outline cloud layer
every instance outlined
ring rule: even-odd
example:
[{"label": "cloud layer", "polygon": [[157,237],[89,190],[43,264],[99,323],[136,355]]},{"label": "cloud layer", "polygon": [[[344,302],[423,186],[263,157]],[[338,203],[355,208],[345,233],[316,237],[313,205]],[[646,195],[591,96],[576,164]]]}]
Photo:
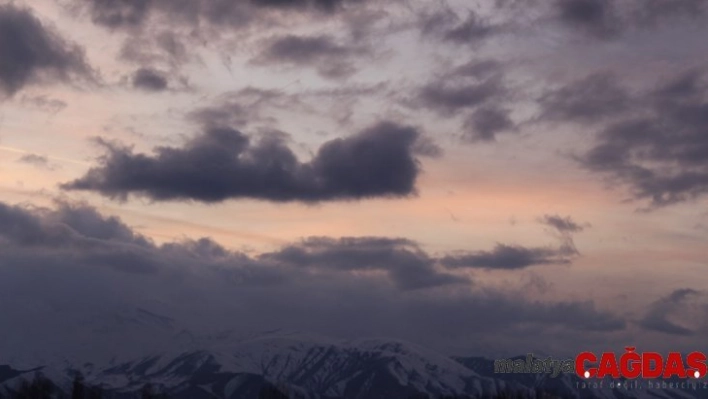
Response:
[{"label": "cloud layer", "polygon": [[[111,351],[105,345],[106,333],[123,334],[127,351],[132,342],[133,323],[128,321],[113,325],[111,320],[123,320],[119,315],[137,308],[168,317],[172,324],[204,333],[219,329],[248,327],[249,331],[272,328],[294,328],[343,336],[394,336],[444,347],[445,337],[458,337],[463,342],[476,335],[495,331],[511,341],[530,324],[537,326],[539,337],[548,329],[560,329],[585,334],[623,330],[626,324],[619,316],[597,309],[592,302],[559,301],[539,302],[518,295],[515,289],[473,288],[468,275],[446,270],[438,259],[422,250],[417,243],[401,238],[369,237],[334,238],[314,237],[254,256],[231,251],[208,239],[188,240],[157,245],[113,217],[104,217],[94,209],[81,204],[59,203],[53,209],[27,208],[0,203],[0,247],[4,254],[0,261],[0,322],[29,328],[0,332],[0,344],[14,342],[13,332],[38,331],[42,323],[52,323],[56,336],[68,339],[63,333],[79,328],[77,339],[96,343],[96,352]],[[150,334],[143,324],[137,334]],[[37,306],[22,305],[27,298]]]}]

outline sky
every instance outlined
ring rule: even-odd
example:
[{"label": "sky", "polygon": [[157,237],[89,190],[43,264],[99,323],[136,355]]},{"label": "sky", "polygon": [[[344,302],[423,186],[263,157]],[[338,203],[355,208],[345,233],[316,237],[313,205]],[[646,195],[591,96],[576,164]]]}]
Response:
[{"label": "sky", "polygon": [[66,332],[83,323],[97,332],[81,339],[107,343],[103,330],[132,343],[114,320],[139,309],[161,316],[198,336],[226,330],[251,331],[286,328],[344,338],[387,337],[412,341],[452,354],[517,354],[532,351],[565,355],[588,349],[704,350],[708,323],[707,263],[708,217],[708,2],[701,0],[401,1],[343,0],[0,0],[0,319],[17,326],[0,332],[7,348],[37,345],[37,352],[62,344],[47,339],[46,323]]}]

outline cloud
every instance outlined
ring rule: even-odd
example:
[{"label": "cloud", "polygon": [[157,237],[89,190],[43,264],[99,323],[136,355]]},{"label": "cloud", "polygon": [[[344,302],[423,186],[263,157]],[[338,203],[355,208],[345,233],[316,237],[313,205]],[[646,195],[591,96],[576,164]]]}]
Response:
[{"label": "cloud", "polygon": [[[309,88],[292,91],[281,89],[264,88],[251,86],[221,94],[197,108],[193,108],[184,113],[187,120],[201,127],[212,127],[229,126],[239,129],[277,129],[286,122],[282,119],[284,113],[321,118],[335,122],[340,129],[349,129],[353,124],[353,119],[358,115],[355,111],[368,100],[377,100],[391,95],[386,82],[374,84],[349,84],[341,83],[331,88]],[[421,136],[416,140],[413,149],[416,154],[434,157],[442,153],[441,149],[427,136]],[[320,136],[330,136],[329,132],[319,131]]]},{"label": "cloud", "polygon": [[570,264],[571,260],[563,249],[547,248],[527,248],[522,246],[501,244],[497,244],[493,250],[489,251],[480,251],[463,255],[451,256],[447,256],[442,259],[442,264],[450,268],[474,268],[508,270],[521,269],[537,265]]},{"label": "cloud", "polygon": [[475,12],[470,10],[464,19],[451,10],[447,8],[442,10],[438,10],[434,12],[421,15],[418,25],[423,36],[430,36],[435,37],[445,42],[457,44],[477,45],[484,40],[499,32],[500,28],[491,24],[481,17]]},{"label": "cloud", "polygon": [[67,82],[79,77],[90,77],[91,71],[85,60],[83,52],[78,46],[67,42],[57,33],[44,25],[29,9],[17,7],[13,5],[0,5],[0,60],[0,91],[12,96],[28,84],[39,83]]},{"label": "cloud", "polygon": [[251,121],[258,119],[258,114],[259,108],[245,104],[236,96],[231,96],[231,98],[223,98],[215,104],[198,108],[187,113],[187,119],[201,125],[210,127],[229,126],[243,127]]},{"label": "cloud", "polygon": [[336,10],[344,4],[350,3],[355,4],[364,2],[364,0],[251,0],[252,3],[263,7],[286,8],[291,8],[300,9],[310,7],[321,10],[330,12]]},{"label": "cloud", "polygon": [[702,128],[706,122],[705,111],[708,107],[704,97],[708,90],[704,70],[693,68],[668,77],[662,77],[654,89],[631,92],[619,84],[615,76],[607,73],[594,74],[548,92],[538,100],[542,110],[536,121],[569,122],[598,129],[594,143],[589,151],[576,157],[586,169],[602,174],[615,183],[623,184],[630,188],[632,197],[636,200],[648,200],[650,208],[665,206],[698,198],[708,193],[708,163],[703,155],[708,149],[708,142]]},{"label": "cloud", "polygon": [[475,79],[471,81],[468,79],[454,78],[447,76],[442,79],[432,81],[419,89],[414,102],[435,111],[444,116],[450,116],[460,111],[472,109],[502,96],[507,91],[498,74],[481,80]]},{"label": "cloud", "polygon": [[214,0],[177,1],[172,0],[76,0],[79,6],[88,8],[94,23],[111,29],[139,29],[153,17],[158,16],[170,19],[174,22],[189,23],[196,25],[209,24],[224,26],[243,27],[249,24],[256,17],[259,10],[274,10],[286,12],[315,12],[320,15],[336,12],[346,4],[366,3],[364,0],[252,0],[248,1]]},{"label": "cloud", "polygon": [[353,57],[365,54],[368,50],[358,45],[338,43],[333,37],[326,35],[308,36],[287,35],[271,39],[261,54],[251,61],[260,65],[269,64],[286,64],[298,66],[314,66],[320,75],[334,79],[348,77],[356,71]]},{"label": "cloud", "polygon": [[414,110],[427,109],[442,117],[449,118],[465,115],[461,122],[459,137],[465,142],[494,141],[499,133],[516,131],[516,125],[509,115],[509,111],[505,105],[511,92],[505,81],[505,69],[503,64],[493,59],[474,59],[462,64],[447,68],[424,84],[413,89],[410,96],[399,99],[402,105]]},{"label": "cloud", "polygon": [[488,106],[475,110],[464,123],[465,131],[464,138],[474,141],[494,141],[497,134],[507,131],[511,131],[515,129],[515,125],[509,116],[509,110],[494,106]]},{"label": "cloud", "polygon": [[267,47],[265,57],[277,61],[286,61],[296,63],[304,63],[315,62],[324,58],[348,56],[349,51],[346,47],[336,44],[333,38],[328,36],[320,36],[304,37],[292,35],[289,35],[277,38]]},{"label": "cloud", "polygon": [[48,162],[48,157],[35,154],[28,154],[23,156],[17,161],[21,162],[35,165],[39,165],[43,166],[47,165],[49,161]]},{"label": "cloud", "polygon": [[166,90],[168,85],[167,79],[163,72],[148,68],[140,68],[133,74],[132,81],[133,87],[149,91],[154,91],[154,92]]},{"label": "cloud", "polygon": [[649,201],[650,207],[665,206],[697,198],[708,193],[708,161],[705,155],[708,150],[708,137],[704,133],[708,104],[703,96],[708,92],[703,74],[692,70],[665,80],[654,90],[644,95],[645,100],[641,102],[641,113],[628,115],[623,119],[609,125],[598,133],[594,146],[579,159],[587,169],[604,174],[614,180],[629,185],[635,199]]},{"label": "cloud", "polygon": [[632,109],[634,100],[628,91],[619,85],[615,76],[607,73],[597,73],[545,93],[538,101],[541,108],[540,120],[585,123],[598,123],[613,117],[622,116]]},{"label": "cloud", "polygon": [[254,122],[272,122],[276,120],[265,111],[272,109],[277,110],[293,110],[297,112],[312,112],[312,110],[304,105],[299,95],[288,94],[280,90],[259,88],[250,86],[234,92],[225,93],[217,97],[211,104],[189,111],[186,115],[187,119],[201,126],[212,127],[231,126],[242,127]]},{"label": "cloud", "polygon": [[573,220],[570,216],[563,217],[558,215],[544,215],[539,221],[542,223],[555,229],[558,235],[557,238],[560,240],[561,244],[558,251],[565,256],[573,256],[580,255],[575,245],[573,234],[583,231],[591,225],[587,223],[581,225]]},{"label": "cloud", "polygon": [[260,258],[300,267],[326,271],[367,272],[385,272],[403,290],[425,288],[452,284],[469,283],[468,279],[436,270],[435,261],[419,248],[417,244],[409,240],[374,237],[347,238],[337,240],[325,237],[308,238],[299,244],[290,246],[277,252],[264,255]]},{"label": "cloud", "polygon": [[614,7],[614,2],[607,0],[557,0],[555,4],[558,14],[558,18],[563,22],[576,29],[581,29],[590,34],[602,38],[607,38],[612,37],[618,34],[620,27],[620,23]]},{"label": "cloud", "polygon": [[629,30],[655,29],[672,20],[682,19],[698,20],[706,16],[706,3],[702,0],[675,1],[671,0],[651,0],[639,3],[632,1],[586,0],[555,0],[552,12],[554,17],[567,26],[589,36],[604,40],[616,40]]},{"label": "cloud", "polygon": [[56,114],[65,109],[69,105],[64,101],[49,97],[45,95],[31,96],[23,95],[20,100],[23,105],[27,105],[32,107],[52,114]]},{"label": "cloud", "polygon": [[470,11],[466,19],[459,24],[446,31],[443,37],[445,40],[461,44],[472,44],[488,37],[495,33],[496,33],[496,28],[486,23],[474,12]]},{"label": "cloud", "polygon": [[146,18],[148,12],[154,1],[150,0],[88,0],[86,1],[90,6],[92,19],[94,23],[106,26],[112,28],[140,25]]},{"label": "cloud", "polygon": [[[121,337],[121,353],[140,352],[151,338],[161,345],[180,331],[197,334],[209,334],[230,329],[249,332],[275,328],[297,329],[345,337],[390,336],[445,348],[452,340],[468,348],[493,330],[497,338],[511,342],[522,336],[535,338],[535,348],[558,344],[542,340],[550,329],[584,334],[623,330],[625,321],[614,314],[597,309],[592,302],[559,301],[543,302],[524,297],[520,291],[485,288],[474,291],[468,280],[436,267],[434,258],[408,239],[379,237],[309,238],[254,257],[229,250],[207,238],[157,245],[116,218],[103,216],[87,205],[59,202],[52,208],[28,208],[0,203],[0,251],[0,323],[17,327],[3,332],[0,348],[5,352],[28,349],[5,347],[20,343],[46,353],[91,345],[92,351],[115,355],[110,333]],[[131,321],[136,309],[166,316],[173,328],[163,326],[157,331]],[[534,326],[534,333],[529,336],[528,325]],[[51,337],[45,334],[51,325]]]},{"label": "cloud", "polygon": [[[232,126],[240,128],[256,122],[271,125],[278,123],[277,115],[282,111],[333,118],[342,126],[346,125],[354,114],[353,107],[367,99],[377,96],[387,95],[387,83],[379,83],[374,85],[351,84],[340,84],[333,88],[299,90],[295,92],[287,92],[281,89],[267,89],[251,86],[235,91],[222,94],[217,97],[207,105],[192,110],[186,113],[187,119],[201,126]],[[420,137],[416,142],[416,148],[427,147],[434,152],[439,152],[439,147],[428,145],[430,140],[426,137]]]},{"label": "cloud", "polygon": [[469,142],[495,141],[497,134],[517,131],[516,123],[511,119],[509,110],[504,104],[511,91],[504,82],[505,74],[503,63],[493,59],[474,59],[466,63],[452,68],[418,89],[413,100],[408,101],[408,105],[415,107],[425,107],[444,117],[452,117],[460,114],[467,115],[460,127],[462,140]]},{"label": "cloud", "polygon": [[[350,11],[367,7],[370,2],[363,0],[247,0],[241,1],[225,0],[69,0],[65,3],[70,13],[79,16],[88,15],[93,23],[114,32],[120,32],[126,37],[119,57],[125,61],[135,62],[141,65],[153,64],[157,62],[168,63],[175,69],[192,60],[202,61],[196,48],[212,47],[221,52],[232,54],[234,50],[231,32],[239,32],[239,46],[251,39],[259,39],[280,27],[312,23],[326,19],[342,21],[338,17],[348,15]],[[351,65],[342,63],[327,70],[328,76],[342,76],[352,72]]]},{"label": "cloud", "polygon": [[34,154],[26,154],[19,158],[18,161],[19,162],[35,166],[39,168],[47,169],[49,170],[53,170],[57,168],[57,166],[52,164],[46,156]]},{"label": "cloud", "polygon": [[493,59],[484,59],[482,60],[474,59],[472,60],[453,69],[453,70],[450,74],[451,77],[470,77],[478,79],[482,79],[499,74],[505,67],[503,63]]},{"label": "cloud", "polygon": [[653,98],[661,102],[672,101],[678,99],[696,100],[706,89],[706,85],[703,78],[704,72],[700,69],[690,69],[677,75],[671,77],[665,81],[650,94]]},{"label": "cloud", "polygon": [[700,294],[697,290],[686,288],[675,290],[666,297],[660,299],[652,304],[649,310],[643,318],[639,321],[639,325],[645,329],[671,335],[688,336],[694,334],[694,331],[689,328],[680,325],[670,320],[675,314],[679,313],[682,307],[686,306],[689,299]]},{"label": "cloud", "polygon": [[562,233],[571,233],[580,232],[584,230],[587,225],[581,225],[574,221],[572,219],[570,216],[563,217],[558,215],[544,215],[541,219],[541,223],[545,224],[554,228]]},{"label": "cloud", "polygon": [[377,197],[406,197],[416,194],[415,182],[421,170],[416,151],[416,142],[422,134],[417,129],[389,122],[382,122],[349,137],[332,140],[323,144],[309,162],[301,163],[279,136],[270,135],[255,143],[241,132],[228,128],[210,128],[204,133],[192,139],[181,148],[157,147],[154,155],[134,154],[131,149],[99,140],[108,152],[99,166],[90,169],[86,175],[61,187],[71,190],[91,190],[111,198],[125,200],[131,194],[142,196],[158,201],[173,200],[191,200],[205,202],[220,202],[229,199],[252,198],[278,202],[296,201],[311,202],[334,200],[354,200]]},{"label": "cloud", "polygon": [[[137,273],[153,272],[157,266],[157,261],[150,252],[154,247],[147,239],[134,233],[115,218],[104,218],[91,208],[74,206],[62,203],[57,210],[30,210],[0,203],[0,220],[6,228],[0,235],[0,244],[13,250],[53,251],[57,254],[69,255],[75,262],[99,265]],[[10,250],[7,255],[13,255]]]},{"label": "cloud", "polygon": [[177,33],[167,30],[161,32],[154,34],[144,34],[128,37],[124,42],[120,53],[120,57],[125,60],[135,62],[139,64],[149,64],[159,62],[168,63],[172,65],[178,65],[187,61],[191,58],[184,40]]},{"label": "cloud", "polygon": [[634,10],[632,15],[637,24],[641,26],[654,27],[662,23],[671,18],[677,18],[700,19],[706,17],[706,2],[703,0],[688,0],[679,2],[670,0],[648,0]]},{"label": "cloud", "polygon": [[538,222],[552,227],[559,233],[556,237],[561,244],[557,247],[526,247],[518,245],[511,245],[498,243],[492,250],[471,252],[452,255],[447,255],[441,259],[441,263],[447,267],[453,269],[465,268],[495,270],[516,270],[541,265],[556,265],[571,264],[574,258],[580,255],[574,244],[573,234],[584,230],[584,227],[573,221],[570,216],[564,218],[556,215],[544,215]]}]

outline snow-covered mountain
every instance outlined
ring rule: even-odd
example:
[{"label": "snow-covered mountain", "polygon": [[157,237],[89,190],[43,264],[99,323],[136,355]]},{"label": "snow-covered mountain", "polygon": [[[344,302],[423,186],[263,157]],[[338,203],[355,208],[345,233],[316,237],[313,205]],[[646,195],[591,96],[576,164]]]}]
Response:
[{"label": "snow-covered mountain", "polygon": [[[705,389],[636,390],[610,389],[608,382],[604,389],[578,389],[578,377],[566,375],[554,379],[544,375],[516,374],[494,374],[492,360],[478,357],[452,358],[414,344],[384,339],[338,340],[306,333],[289,331],[273,331],[251,335],[222,334],[206,337],[187,337],[184,332],[174,338],[180,344],[169,350],[146,351],[145,355],[126,361],[120,355],[103,364],[56,358],[46,363],[23,369],[11,364],[0,366],[0,384],[6,388],[15,386],[23,379],[31,379],[37,370],[63,389],[68,390],[76,371],[81,371],[88,385],[99,385],[122,398],[134,396],[146,383],[150,383],[174,398],[195,399],[207,398],[254,399],[265,385],[274,385],[292,397],[325,399],[334,398],[380,399],[453,396],[464,397],[489,397],[504,392],[526,392],[532,397],[538,391],[553,393],[562,398],[594,398],[611,399],[644,397],[663,398],[699,398],[708,393]],[[155,315],[142,315],[152,320]]]}]

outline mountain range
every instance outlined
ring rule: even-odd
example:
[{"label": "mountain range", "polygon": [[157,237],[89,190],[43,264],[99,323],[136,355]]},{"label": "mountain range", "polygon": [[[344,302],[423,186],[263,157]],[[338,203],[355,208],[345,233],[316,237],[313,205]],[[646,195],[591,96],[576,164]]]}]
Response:
[{"label": "mountain range", "polygon": [[[65,392],[69,390],[76,375],[82,375],[87,385],[98,386],[118,398],[135,398],[147,383],[170,398],[183,399],[257,399],[265,386],[273,386],[291,398],[322,399],[374,399],[439,398],[443,397],[474,398],[493,397],[510,392],[527,397],[610,399],[639,398],[647,397],[669,399],[706,397],[708,390],[700,382],[696,389],[689,388],[649,389],[647,381],[636,381],[643,389],[610,388],[611,380],[603,381],[603,388],[589,386],[581,389],[583,382],[576,375],[563,374],[556,378],[543,374],[499,374],[494,372],[494,360],[483,357],[451,357],[412,343],[387,339],[342,340],[296,331],[277,330],[244,336],[230,332],[197,338],[183,331],[175,335],[174,348],[157,350],[146,348],[144,355],[131,358],[120,356],[120,343],[116,342],[116,356],[100,363],[73,356],[54,355],[42,361],[26,359],[15,364],[0,357],[0,394],[9,393],[22,382],[40,373]],[[155,321],[158,316],[138,311],[136,315]]]}]

